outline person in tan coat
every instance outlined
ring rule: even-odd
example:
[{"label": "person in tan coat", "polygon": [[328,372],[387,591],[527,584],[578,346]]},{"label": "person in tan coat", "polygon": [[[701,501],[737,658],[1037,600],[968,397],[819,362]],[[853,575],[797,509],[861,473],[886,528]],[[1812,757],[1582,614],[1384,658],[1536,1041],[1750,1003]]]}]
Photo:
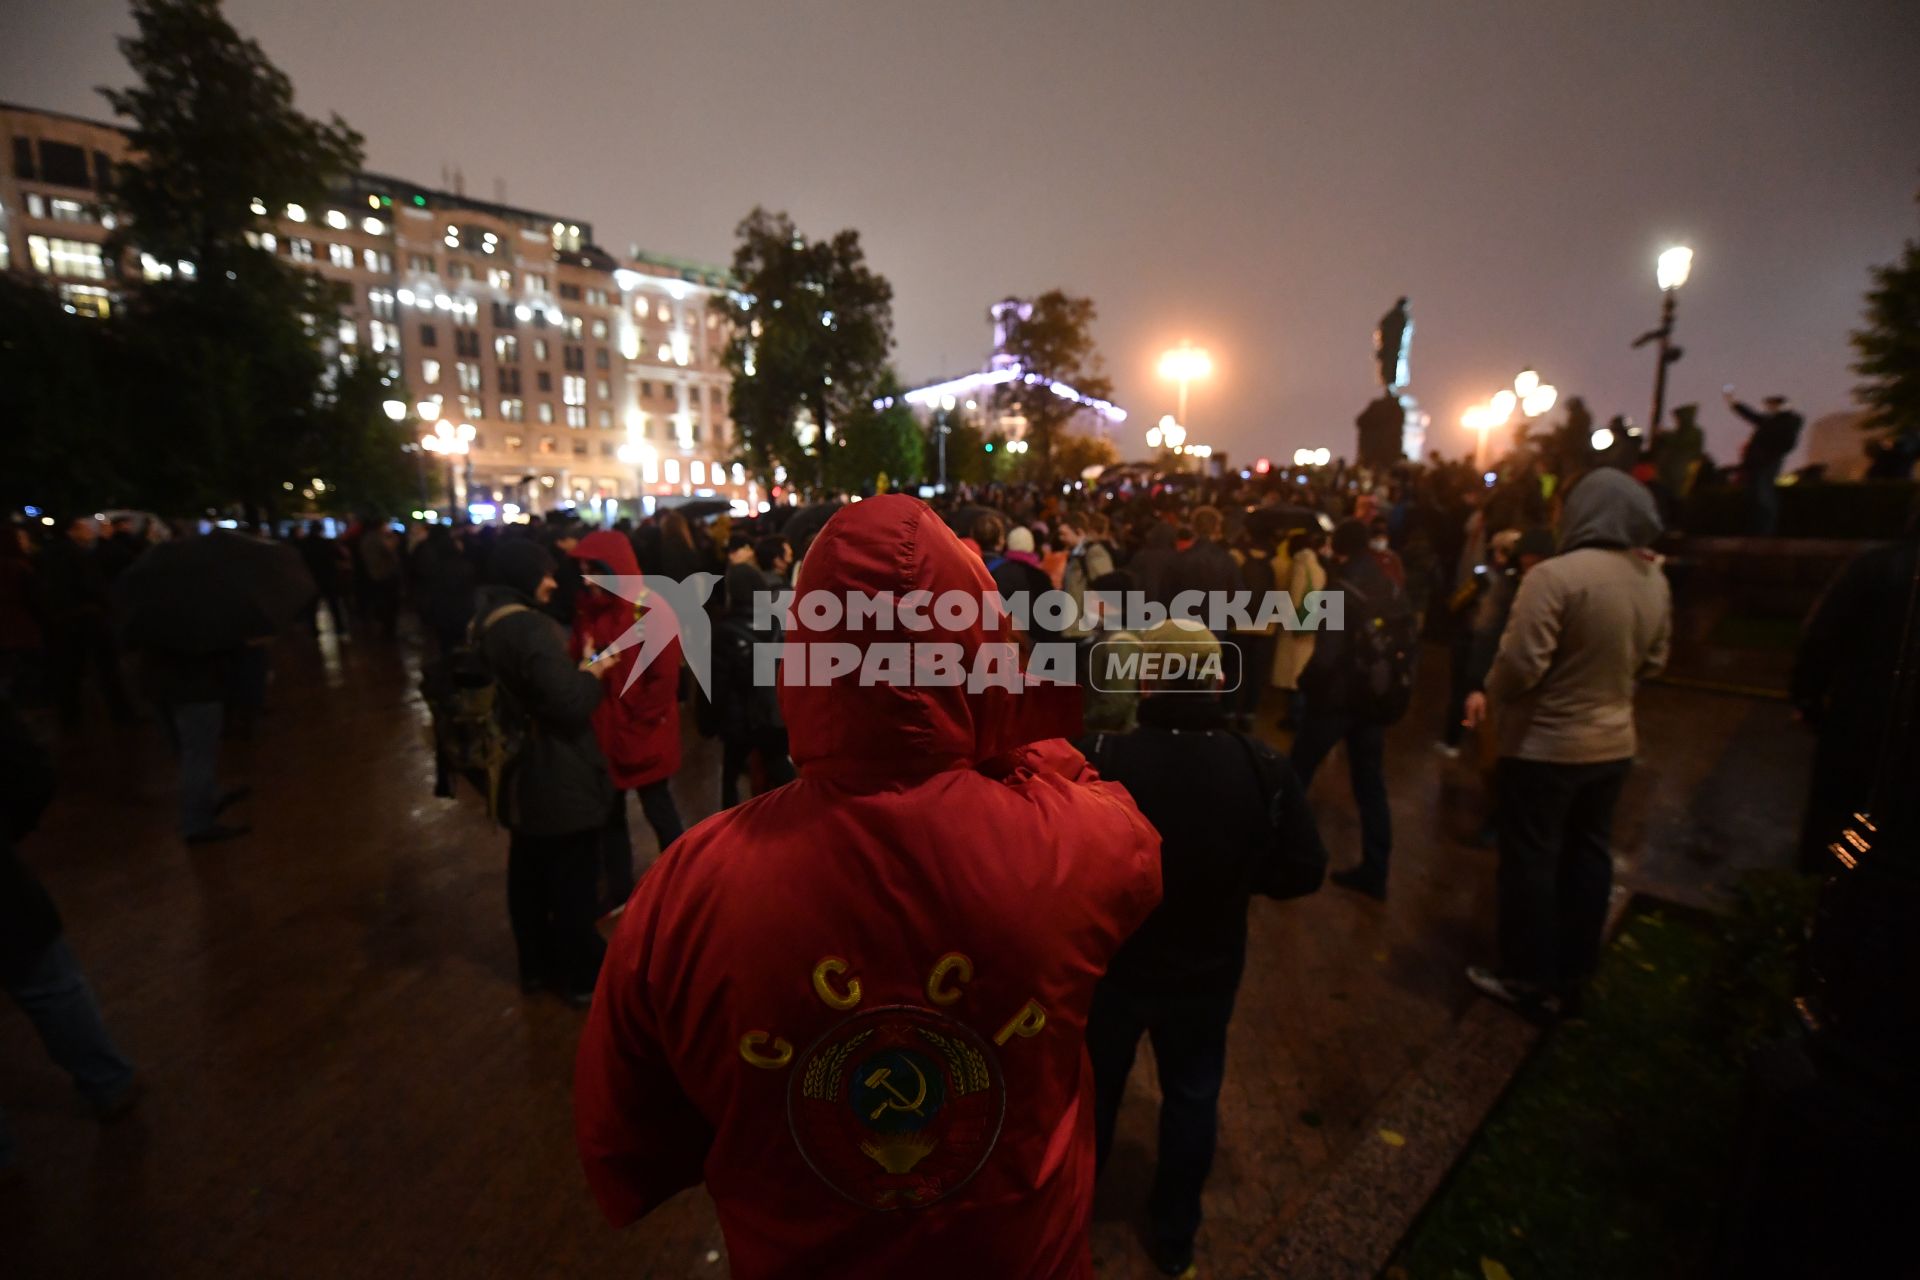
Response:
[{"label": "person in tan coat", "polygon": [[1633,701],[1636,683],[1664,669],[1670,640],[1672,602],[1661,565],[1649,548],[1661,529],[1653,496],[1627,474],[1610,469],[1593,472],[1578,482],[1564,502],[1560,553],[1538,565],[1522,580],[1485,686],[1498,734],[1499,970],[1469,968],[1468,978],[1484,992],[1533,1014],[1550,1016],[1568,1010],[1595,966],[1613,876],[1610,842],[1613,814],[1636,749]]}]

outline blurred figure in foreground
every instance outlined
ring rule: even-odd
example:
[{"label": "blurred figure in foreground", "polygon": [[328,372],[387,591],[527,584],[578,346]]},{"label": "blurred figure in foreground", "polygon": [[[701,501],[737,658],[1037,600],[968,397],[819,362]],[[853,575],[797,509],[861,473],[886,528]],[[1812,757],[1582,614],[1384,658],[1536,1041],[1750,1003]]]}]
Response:
[{"label": "blurred figure in foreground", "polygon": [[[1095,982],[1118,947],[1160,899],[1159,839],[1120,786],[1098,780],[1062,737],[1078,730],[1072,688],[878,679],[801,668],[820,656],[791,646],[852,645],[867,663],[914,641],[954,644],[964,666],[1016,659],[1011,629],[975,608],[972,622],[932,628],[807,627],[804,610],[790,639],[780,692],[800,779],[697,825],[643,877],[612,944],[578,1055],[574,1100],[578,1141],[590,1186],[609,1220],[624,1226],[702,1180],[714,1198],[734,1277],[1020,1277],[1035,1280],[1088,1276],[1093,1172],[1092,1082],[1083,1039]],[[959,593],[976,600],[995,588],[986,571],[924,502],[884,494],[835,513],[801,562],[800,592]]]},{"label": "blurred figure in foreground", "polygon": [[[82,1096],[103,1121],[121,1115],[137,1100],[136,1073],[111,1039],[78,962],[65,941],[58,911],[36,876],[19,859],[14,844],[34,829],[53,792],[54,776],[46,755],[16,716],[10,701],[0,694],[0,985],[32,1022],[50,1058],[69,1074]],[[17,1155],[4,1113],[0,1111],[0,1172],[12,1166]]]}]

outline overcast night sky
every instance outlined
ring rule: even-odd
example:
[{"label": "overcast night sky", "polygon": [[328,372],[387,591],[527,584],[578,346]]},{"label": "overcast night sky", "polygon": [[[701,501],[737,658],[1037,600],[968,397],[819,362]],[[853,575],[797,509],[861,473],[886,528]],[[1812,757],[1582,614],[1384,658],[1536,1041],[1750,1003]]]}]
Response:
[{"label": "overcast night sky", "polygon": [[[995,297],[1058,286],[1096,299],[1100,346],[1131,419],[1122,452],[1140,455],[1138,432],[1173,405],[1153,371],[1158,351],[1186,336],[1214,352],[1217,377],[1193,394],[1193,435],[1245,459],[1320,443],[1350,453],[1353,416],[1373,393],[1370,329],[1399,293],[1413,298],[1412,390],[1434,417],[1438,448],[1466,448],[1458,414],[1528,364],[1596,411],[1647,418],[1652,356],[1626,344],[1658,318],[1652,259],[1668,242],[1688,241],[1698,253],[1680,308],[1674,401],[1701,400],[1712,451],[1728,456],[1745,433],[1717,404],[1720,385],[1791,394],[1811,417],[1848,406],[1847,331],[1857,320],[1867,271],[1920,229],[1913,198],[1920,181],[1920,24],[1911,3],[1243,3],[708,3],[667,5],[599,0],[229,0],[228,13],[293,79],[304,111],[338,111],[367,137],[367,166],[437,184],[444,165],[462,169],[468,191],[592,221],[601,244],[727,262],[733,226],[755,202],[789,210],[810,235],[857,227],[874,266],[894,282],[898,366],[910,381],[976,368],[990,341],[984,310]],[[106,119],[95,85],[128,80],[113,39],[131,26],[120,0],[1,0],[0,99]]]}]

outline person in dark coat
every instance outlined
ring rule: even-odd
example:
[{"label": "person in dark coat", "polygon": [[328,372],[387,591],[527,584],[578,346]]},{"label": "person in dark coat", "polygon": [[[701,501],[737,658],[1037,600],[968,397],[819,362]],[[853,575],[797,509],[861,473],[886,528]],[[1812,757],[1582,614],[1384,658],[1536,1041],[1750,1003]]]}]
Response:
[{"label": "person in dark coat", "polygon": [[605,946],[595,930],[601,829],[612,806],[613,786],[593,729],[592,715],[603,694],[601,678],[613,665],[611,658],[583,666],[569,657],[567,632],[541,609],[556,589],[549,552],[528,538],[513,537],[498,544],[489,563],[493,582],[480,591],[472,634],[506,701],[505,715],[520,723],[522,744],[502,776],[501,817],[509,831],[508,902],[523,991],[546,986],[583,1009],[590,1001]]},{"label": "person in dark coat", "polygon": [[294,543],[315,583],[317,594],[309,615],[310,629],[318,635],[318,611],[323,604],[332,619],[334,634],[340,640],[345,641],[351,638],[344,602],[341,594],[344,559],[340,542],[309,522]]},{"label": "person in dark coat", "polygon": [[1764,413],[1736,399],[1730,389],[1724,396],[1730,409],[1754,428],[1743,449],[1741,469],[1750,504],[1750,533],[1759,536],[1772,536],[1776,531],[1778,520],[1778,478],[1785,459],[1797,443],[1804,419],[1790,408],[1785,395],[1770,395],[1763,400]]},{"label": "person in dark coat", "polygon": [[1807,803],[1800,840],[1800,865],[1806,871],[1831,872],[1836,865],[1827,850],[1856,813],[1867,813],[1882,830],[1890,830],[1887,807],[1898,802],[1911,806],[1916,772],[1909,753],[1906,762],[1882,760],[1890,722],[1898,711],[1895,675],[1904,659],[1910,670],[1920,662],[1920,622],[1909,621],[1920,557],[1920,508],[1915,509],[1903,540],[1863,552],[1847,564],[1827,589],[1806,624],[1792,672],[1789,694],[1800,717],[1817,735]]},{"label": "person in dark coat", "polygon": [[[1170,605],[1191,592],[1192,597],[1181,605],[1195,611],[1186,616],[1207,620],[1213,596],[1223,601],[1248,587],[1241,566],[1221,539],[1222,519],[1218,509],[1203,505],[1192,512],[1189,521],[1194,537],[1192,544],[1175,553],[1171,571]],[[1245,650],[1229,630],[1216,633],[1222,649],[1227,687],[1235,690],[1235,699],[1246,689],[1251,669]]]},{"label": "person in dark coat", "polygon": [[[1178,1276],[1190,1266],[1201,1217],[1201,1197],[1214,1155],[1228,1028],[1246,958],[1248,905],[1254,893],[1289,899],[1316,890],[1328,860],[1302,786],[1290,767],[1257,738],[1228,729],[1228,704],[1217,694],[1217,676],[1196,679],[1142,680],[1138,728],[1126,735],[1094,734],[1079,745],[1100,776],[1120,783],[1161,835],[1162,901],[1116,954],[1096,989],[1087,1023],[1087,1044],[1095,1081],[1096,1169],[1104,1167],[1141,1035],[1152,1043],[1162,1096],[1156,1169],[1149,1201],[1146,1245],[1158,1268]],[[1143,654],[1220,655],[1218,640],[1199,624],[1175,619],[1157,625],[1142,641]]]},{"label": "person in dark coat", "polygon": [[73,518],[42,554],[39,570],[49,671],[62,721],[70,727],[80,720],[82,681],[90,668],[97,676],[115,722],[128,722],[134,715],[120,671],[120,654],[110,612],[107,580],[97,546],[97,526],[90,516]]},{"label": "person in dark coat", "polygon": [[[1290,761],[1305,785],[1310,785],[1319,765],[1337,744],[1345,743],[1350,779],[1361,821],[1362,857],[1358,867],[1333,874],[1334,883],[1384,901],[1391,850],[1391,820],[1384,767],[1385,726],[1357,713],[1351,704],[1352,631],[1328,628],[1317,633],[1313,654],[1300,678],[1302,696]],[[1336,527],[1330,543],[1329,589],[1346,592],[1347,626],[1357,625],[1364,616],[1404,604],[1404,597],[1370,551],[1368,525],[1351,518]]]},{"label": "person in dark coat", "polygon": [[434,525],[413,555],[412,565],[418,606],[423,623],[435,640],[437,652],[444,656],[463,644],[473,615],[478,575],[462,544],[467,530]]},{"label": "person in dark coat", "polygon": [[[64,938],[61,917],[43,885],[18,856],[15,844],[33,830],[51,797],[55,778],[48,757],[16,715],[12,703],[0,694],[0,985],[32,1022],[50,1057],[69,1074],[79,1091],[103,1120],[124,1112],[138,1097],[135,1073],[106,1030],[91,989]],[[0,1171],[9,1168],[16,1160],[13,1138],[0,1111]]]},{"label": "person in dark coat", "polygon": [[796,773],[788,754],[788,734],[779,706],[777,685],[756,680],[755,646],[779,643],[778,625],[755,628],[755,594],[780,590],[757,565],[742,565],[730,567],[724,582],[724,613],[714,633],[714,711],[722,746],[721,808],[731,808],[740,802],[739,781],[757,753],[767,789],[792,781]]},{"label": "person in dark coat", "polygon": [[1155,521],[1144,537],[1142,544],[1124,566],[1135,580],[1136,588],[1146,600],[1165,606],[1170,602],[1174,593],[1177,533],[1172,526],[1161,521]]}]

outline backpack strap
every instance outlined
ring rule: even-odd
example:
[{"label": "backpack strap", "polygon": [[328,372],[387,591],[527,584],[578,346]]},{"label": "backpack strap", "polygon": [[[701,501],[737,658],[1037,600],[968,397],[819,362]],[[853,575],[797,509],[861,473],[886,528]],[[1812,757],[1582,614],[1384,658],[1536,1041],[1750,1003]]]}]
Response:
[{"label": "backpack strap", "polygon": [[528,606],[517,603],[507,603],[487,614],[484,619],[476,618],[469,626],[469,644],[476,644],[493,625],[504,617],[517,612],[533,612]]}]

